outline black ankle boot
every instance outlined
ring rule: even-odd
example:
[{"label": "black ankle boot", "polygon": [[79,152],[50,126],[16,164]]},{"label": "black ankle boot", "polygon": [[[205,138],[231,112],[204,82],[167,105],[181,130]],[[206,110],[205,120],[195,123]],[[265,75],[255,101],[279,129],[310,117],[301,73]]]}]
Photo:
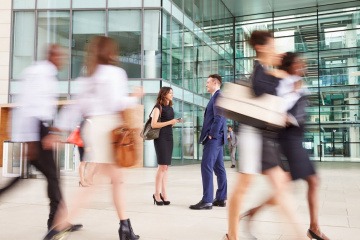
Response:
[{"label": "black ankle boot", "polygon": [[129,219],[125,219],[127,220],[121,220],[120,223],[120,227],[118,231],[120,239],[121,240],[137,240],[141,237],[139,235],[135,235],[134,233]]}]

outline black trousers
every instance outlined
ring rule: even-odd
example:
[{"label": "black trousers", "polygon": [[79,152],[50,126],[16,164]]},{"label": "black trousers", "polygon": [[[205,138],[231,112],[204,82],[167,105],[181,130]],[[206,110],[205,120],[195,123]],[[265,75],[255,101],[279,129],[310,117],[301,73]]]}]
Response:
[{"label": "black trousers", "polygon": [[[47,181],[47,192],[50,202],[50,209],[49,218],[46,224],[49,230],[53,225],[53,221],[56,213],[59,207],[62,197],[59,180],[57,176],[57,172],[54,157],[54,153],[52,149],[46,151],[42,146],[41,141],[39,142],[35,142],[29,146],[35,148],[36,154],[34,159],[30,159],[29,163],[34,166],[46,177]],[[49,132],[49,128],[45,126],[42,122],[39,123],[40,131],[40,139],[42,140]]]}]

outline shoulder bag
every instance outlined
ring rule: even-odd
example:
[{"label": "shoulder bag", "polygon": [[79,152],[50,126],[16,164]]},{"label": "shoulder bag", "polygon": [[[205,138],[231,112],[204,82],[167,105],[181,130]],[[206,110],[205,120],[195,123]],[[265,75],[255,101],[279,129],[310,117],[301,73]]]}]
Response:
[{"label": "shoulder bag", "polygon": [[[152,118],[151,115],[156,106],[155,105],[151,112],[149,116],[149,118],[145,124],[143,129],[140,134],[141,137],[145,140],[151,140],[159,138],[160,128],[152,128],[151,125]],[[161,120],[162,108],[160,104],[160,112],[158,120],[159,123]]]},{"label": "shoulder bag", "polygon": [[136,108],[131,108],[123,110],[120,114],[123,121],[122,125],[114,129],[111,133],[112,140],[115,159],[115,163],[120,167],[131,167],[135,166],[138,162],[139,156],[139,151],[137,147],[137,143],[136,136],[138,136],[140,129],[134,122],[134,115],[138,114]]}]

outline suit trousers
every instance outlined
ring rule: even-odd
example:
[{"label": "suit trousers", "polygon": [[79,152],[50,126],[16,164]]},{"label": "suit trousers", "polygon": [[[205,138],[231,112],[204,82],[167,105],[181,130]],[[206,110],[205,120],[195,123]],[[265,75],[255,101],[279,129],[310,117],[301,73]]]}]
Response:
[{"label": "suit trousers", "polygon": [[236,153],[236,147],[238,146],[234,145],[235,146],[229,145],[229,149],[231,158],[232,165],[236,165],[236,155],[235,157]]},{"label": "suit trousers", "polygon": [[[42,145],[40,140],[40,142],[33,142],[28,146],[37,149],[31,149],[36,151],[36,155],[33,155],[34,159],[29,159],[30,164],[34,166],[46,177],[47,181],[47,194],[49,198],[50,202],[50,210],[47,226],[49,230],[52,227],[54,218],[57,211],[60,203],[62,199],[62,195],[61,193],[59,180],[57,174],[57,167],[54,160],[54,153],[52,149],[47,150],[43,149]],[[40,138],[41,140],[47,135],[49,131],[47,127],[40,123]]]},{"label": "suit trousers", "polygon": [[203,188],[203,196],[202,201],[208,203],[212,203],[214,199],[213,173],[215,173],[217,180],[218,189],[217,189],[215,198],[218,200],[227,200],[227,180],[226,173],[223,160],[223,139],[221,138],[219,139],[207,139],[204,144],[203,154],[202,159],[201,165],[201,169]]}]

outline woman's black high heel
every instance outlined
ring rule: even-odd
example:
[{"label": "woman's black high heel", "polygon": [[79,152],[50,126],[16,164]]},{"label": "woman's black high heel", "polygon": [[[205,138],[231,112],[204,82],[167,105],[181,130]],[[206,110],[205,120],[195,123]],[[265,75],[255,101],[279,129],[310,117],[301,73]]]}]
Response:
[{"label": "woman's black high heel", "polygon": [[165,201],[161,193],[160,192],[160,197],[164,205],[170,205],[170,201]]},{"label": "woman's black high heel", "polygon": [[157,204],[155,205],[160,206],[164,205],[165,204],[161,201],[157,201],[154,194],[153,195],[154,205]]},{"label": "woman's black high heel", "polygon": [[139,235],[135,235],[131,225],[131,223],[129,219],[125,219],[127,220],[121,220],[120,223],[120,227],[118,231],[120,240],[137,240],[141,237]]},{"label": "woman's black high heel", "polygon": [[316,233],[309,229],[308,230],[307,235],[310,239],[323,240],[327,240],[328,238],[322,234],[322,236],[318,236]]}]

